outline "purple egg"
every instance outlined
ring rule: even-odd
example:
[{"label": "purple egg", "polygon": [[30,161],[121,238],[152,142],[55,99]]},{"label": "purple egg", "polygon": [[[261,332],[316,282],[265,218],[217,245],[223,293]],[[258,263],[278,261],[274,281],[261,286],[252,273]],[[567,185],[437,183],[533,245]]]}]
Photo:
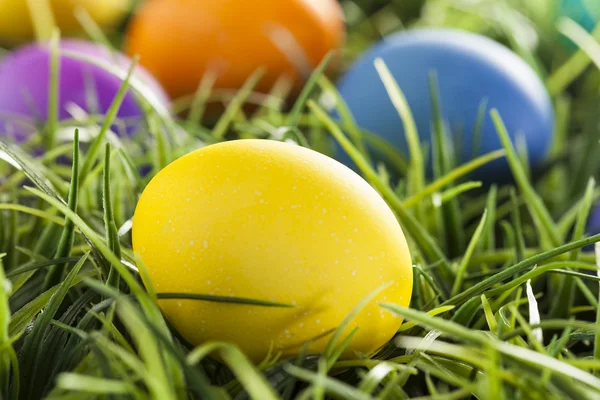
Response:
[{"label": "purple egg", "polygon": [[[25,141],[35,129],[33,125],[37,121],[45,121],[48,116],[48,109],[50,82],[50,46],[35,43],[17,49],[0,61],[0,135],[14,135],[17,141]],[[103,115],[108,111],[122,83],[122,79],[108,71],[87,61],[80,60],[60,53],[59,93],[58,98],[59,116],[61,120],[73,118],[68,109],[69,104],[74,103],[87,112],[95,111]],[[131,64],[131,59],[120,53],[112,52],[102,45],[83,40],[70,39],[61,41],[60,49],[80,53],[84,55],[99,58],[127,71]],[[131,88],[129,88],[118,111],[117,119],[128,120],[126,132],[132,135],[137,129],[137,122],[142,120],[143,112]],[[133,76],[143,83],[164,107],[168,109],[169,99],[166,93],[154,78],[138,64],[135,68]],[[89,98],[90,89],[93,96],[93,103]]]}]

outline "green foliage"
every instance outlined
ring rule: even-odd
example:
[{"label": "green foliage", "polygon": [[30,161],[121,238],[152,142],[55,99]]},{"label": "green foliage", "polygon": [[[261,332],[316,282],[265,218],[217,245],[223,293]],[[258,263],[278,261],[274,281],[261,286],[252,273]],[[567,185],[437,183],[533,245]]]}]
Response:
[{"label": "green foliage", "polygon": [[[409,26],[450,25],[489,35],[515,49],[543,78],[555,104],[557,129],[550,159],[541,171],[532,171],[508,137],[500,115],[482,100],[477,125],[490,113],[504,148],[459,165],[450,151],[438,97],[436,75],[432,72],[428,90],[432,99],[434,143],[421,143],[407,102],[382,59],[375,66],[406,129],[411,153],[401,155],[394,147],[358,126],[330,80],[322,74],[334,57],[333,53],[322,60],[295,101],[286,105],[287,83],[278,82],[269,95],[253,92],[263,73],[258,69],[235,94],[212,89],[216,78],[207,73],[193,96],[173,101],[174,117],[132,75],[137,58],[127,71],[75,52],[64,53],[102,67],[124,80],[106,117],[92,114],[84,124],[58,120],[57,97],[59,63],[55,47],[52,53],[49,119],[32,140],[19,146],[0,137],[0,399],[296,399],[463,399],[591,399],[600,398],[600,293],[595,254],[588,249],[600,236],[588,236],[585,223],[600,193],[594,182],[598,174],[598,108],[600,27],[590,35],[569,19],[554,23],[550,18],[552,1],[470,0],[385,1],[344,0],[349,32],[345,51],[336,54],[343,67],[380,36]],[[262,299],[216,296],[205,293],[155,293],[144,265],[131,249],[131,219],[140,193],[155,173],[180,155],[211,143],[244,138],[291,141],[331,155],[335,141],[348,153],[365,179],[379,192],[393,210],[408,239],[413,258],[414,288],[410,309],[390,302],[379,306],[405,320],[394,339],[371,357],[340,358],[356,331],[346,332],[347,324],[383,286],[364,298],[337,328],[324,333],[329,343],[323,355],[307,354],[308,343],[296,358],[282,359],[275,353],[256,366],[233,343],[211,342],[195,347],[184,341],[163,317],[155,300],[186,299],[248,307],[295,307]],[[146,111],[144,128],[134,137],[118,137],[109,130],[116,122],[117,111],[128,89],[138,96]],[[515,179],[513,184],[485,186],[468,178],[473,170],[505,156]],[[110,44],[82,9],[77,15],[92,38]],[[556,44],[561,33],[581,47],[571,55]],[[425,171],[427,145],[433,150],[433,177],[428,181]],[[225,110],[217,121],[210,121],[207,111],[217,101]],[[373,163],[373,149],[386,157],[386,165]],[[72,140],[63,140],[57,133],[68,128],[74,132]],[[334,103],[341,119],[333,119],[325,108]],[[519,32],[535,33],[538,41],[531,45]],[[36,158],[32,150],[41,145],[50,150]],[[484,140],[476,131],[474,149]]]}]

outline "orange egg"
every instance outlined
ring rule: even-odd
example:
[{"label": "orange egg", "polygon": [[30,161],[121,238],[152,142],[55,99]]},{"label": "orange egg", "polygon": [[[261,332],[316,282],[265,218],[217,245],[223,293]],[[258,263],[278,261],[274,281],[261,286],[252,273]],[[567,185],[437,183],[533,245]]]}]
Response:
[{"label": "orange egg", "polygon": [[259,67],[264,67],[267,71],[255,89],[261,92],[268,92],[279,76],[287,76],[294,80],[297,89],[328,52],[343,45],[345,38],[345,21],[341,7],[335,0],[154,0],[146,3],[135,13],[128,30],[125,44],[127,52],[131,55],[140,54],[140,63],[154,74],[173,98],[193,94],[206,71],[213,71],[218,75],[213,88],[239,89],[250,75]]}]

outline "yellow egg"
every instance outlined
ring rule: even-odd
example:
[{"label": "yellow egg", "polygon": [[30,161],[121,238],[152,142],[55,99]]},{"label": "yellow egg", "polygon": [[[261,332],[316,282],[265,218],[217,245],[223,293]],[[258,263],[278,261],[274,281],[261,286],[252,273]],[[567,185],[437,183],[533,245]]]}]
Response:
[{"label": "yellow egg", "polygon": [[[42,10],[40,1],[47,1],[57,26],[60,30],[63,37],[81,36],[84,31],[79,21],[75,15],[75,11],[80,7],[86,10],[95,23],[104,29],[113,28],[122,21],[132,9],[135,0],[34,0],[31,4],[35,5],[37,11]],[[34,26],[27,0],[0,0],[0,44],[12,46],[31,41],[35,38]]]},{"label": "yellow egg", "polygon": [[412,264],[405,237],[392,211],[374,189],[358,175],[342,164],[315,151],[291,144],[268,140],[249,139],[214,144],[192,152],[174,161],[155,176],[144,190],[136,208],[133,225],[133,248],[147,266],[152,283],[158,293],[170,292],[242,297],[294,305],[294,308],[271,308],[190,300],[166,299],[158,301],[166,317],[187,340],[196,345],[210,340],[227,341],[237,344],[253,361],[262,361],[271,347],[285,356],[296,354],[307,340],[322,336],[308,348],[311,353],[322,352],[331,336],[328,332],[336,328],[360,301],[382,285],[392,283],[363,309],[347,328],[345,334],[360,327],[343,356],[353,356],[356,352],[371,354],[392,339],[402,320],[377,304],[387,302],[408,306],[412,290]]}]

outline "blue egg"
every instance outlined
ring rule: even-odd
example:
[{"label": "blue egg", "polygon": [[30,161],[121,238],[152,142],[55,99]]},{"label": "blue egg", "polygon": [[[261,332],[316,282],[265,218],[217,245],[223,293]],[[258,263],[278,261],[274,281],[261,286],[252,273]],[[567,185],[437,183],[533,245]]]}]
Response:
[{"label": "blue egg", "polygon": [[[595,235],[600,233],[600,201],[598,201],[593,207],[589,214],[588,219],[586,225],[586,234],[589,236]],[[594,251],[594,245],[591,245],[584,248],[585,251]]]},{"label": "blue egg", "polygon": [[[517,136],[523,136],[531,166],[539,165],[547,156],[553,135],[554,115],[551,100],[543,84],[532,68],[511,50],[487,37],[454,29],[413,29],[391,35],[374,45],[357,60],[337,82],[337,89],[360,127],[384,139],[408,157],[408,149],[402,122],[374,66],[374,59],[382,58],[405,95],[416,123],[421,142],[428,142],[431,149],[432,125],[432,107],[429,84],[429,71],[436,71],[442,116],[449,133],[449,139],[455,142],[457,163],[462,163],[482,154],[503,148],[489,113],[492,108],[497,108],[515,145]],[[511,176],[507,161],[503,157],[479,169],[478,177],[486,181],[499,181]],[[488,102],[480,133],[479,145],[474,149],[478,112],[483,101]],[[349,166],[354,167],[349,157],[338,148],[339,159]]]}]

